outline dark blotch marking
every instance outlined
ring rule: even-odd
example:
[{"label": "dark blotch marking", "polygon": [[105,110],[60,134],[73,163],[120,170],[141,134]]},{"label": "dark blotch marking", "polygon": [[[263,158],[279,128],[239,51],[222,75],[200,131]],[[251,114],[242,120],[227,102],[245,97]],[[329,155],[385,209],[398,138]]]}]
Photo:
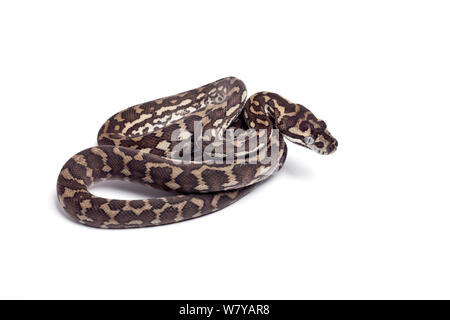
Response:
[{"label": "dark blotch marking", "polygon": [[204,181],[210,186],[210,189],[215,190],[220,190],[222,187],[222,185],[228,182],[228,177],[225,173],[225,172],[207,169],[203,172],[202,176]]}]

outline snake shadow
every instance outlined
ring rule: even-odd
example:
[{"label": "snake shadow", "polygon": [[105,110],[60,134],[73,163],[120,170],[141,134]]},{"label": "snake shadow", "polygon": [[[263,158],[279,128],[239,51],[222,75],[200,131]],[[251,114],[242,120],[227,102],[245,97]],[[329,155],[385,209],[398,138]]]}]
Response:
[{"label": "snake shadow", "polygon": [[266,180],[257,184],[259,185],[252,191],[238,202],[244,201],[248,201],[255,202],[261,201],[261,195],[259,191],[268,188],[269,190],[274,188],[278,188],[286,183],[286,178],[292,182],[311,179],[314,175],[314,171],[312,170],[302,162],[299,162],[298,159],[293,159],[289,160],[289,157],[286,162],[279,172],[276,172],[273,176]]},{"label": "snake shadow", "polygon": [[273,178],[268,179],[269,181],[274,180],[282,176],[289,177],[296,180],[299,179],[309,179],[314,176],[313,170],[311,170],[309,166],[305,165],[305,162],[299,161],[298,157],[293,157],[289,158],[289,155],[284,165],[279,172],[276,173]]}]

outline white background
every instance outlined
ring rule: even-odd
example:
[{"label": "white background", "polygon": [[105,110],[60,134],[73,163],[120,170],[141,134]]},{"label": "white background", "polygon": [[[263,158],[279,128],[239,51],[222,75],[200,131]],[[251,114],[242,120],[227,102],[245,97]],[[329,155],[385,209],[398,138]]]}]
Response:
[{"label": "white background", "polygon": [[[273,299],[360,298],[450,298],[449,132],[450,100],[450,7],[446,1],[229,1],[64,1],[5,1],[0,4],[0,99],[1,121],[0,298],[235,298]],[[273,91],[310,108],[317,116],[325,120],[339,144],[337,153],[324,157],[289,143],[288,161],[282,171],[235,205],[203,218],[163,227],[113,231],[89,228],[70,221],[56,204],[56,181],[60,168],[71,155],[96,143],[97,130],[108,117],[125,107],[190,89],[230,75],[243,79],[250,94],[263,90]],[[112,182],[91,189],[98,195],[127,199],[146,198],[153,194],[141,186]]]}]

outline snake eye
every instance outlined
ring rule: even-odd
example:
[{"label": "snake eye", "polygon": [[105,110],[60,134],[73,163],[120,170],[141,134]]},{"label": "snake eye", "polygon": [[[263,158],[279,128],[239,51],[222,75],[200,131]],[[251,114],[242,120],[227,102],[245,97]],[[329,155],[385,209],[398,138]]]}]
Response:
[{"label": "snake eye", "polygon": [[304,142],[308,145],[312,145],[314,142],[314,138],[313,138],[309,136],[308,136],[304,138]]}]

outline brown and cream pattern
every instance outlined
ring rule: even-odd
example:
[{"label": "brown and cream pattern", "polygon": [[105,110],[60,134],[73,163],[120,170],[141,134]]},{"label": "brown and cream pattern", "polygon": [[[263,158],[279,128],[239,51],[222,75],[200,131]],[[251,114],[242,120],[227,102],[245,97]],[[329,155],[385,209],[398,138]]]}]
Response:
[{"label": "brown and cream pattern", "polygon": [[[260,92],[246,100],[246,88],[242,81],[233,77],[228,77],[189,91],[130,107],[114,115],[105,122],[98,133],[98,145],[80,152],[68,160],[61,170],[57,183],[57,195],[62,207],[77,221],[88,226],[104,228],[129,228],[153,226],[177,222],[201,216],[222,209],[241,198],[283,166],[287,153],[287,148],[283,136],[298,144],[322,154],[332,153],[337,148],[337,142],[329,133],[324,122],[318,119],[305,107],[291,102],[274,93]],[[192,150],[197,146],[226,139],[224,133],[227,128],[241,129],[243,133],[256,129],[252,134],[260,136],[263,132],[269,136],[268,144],[256,146],[257,150],[275,154],[276,163],[259,161],[255,147],[250,145],[247,139],[229,141],[234,152],[244,143],[244,163],[236,158],[231,162],[197,161],[193,150],[188,162],[171,158],[171,153],[180,141],[172,138],[177,130],[184,133],[180,139],[191,139],[196,122],[202,124],[202,130],[213,132],[212,136],[201,136],[199,141],[192,141]],[[172,196],[140,200],[117,200],[98,197],[89,192],[88,187],[97,181],[107,179],[119,179],[141,183],[177,193]],[[216,150],[215,157],[226,157],[229,150]],[[277,139],[270,139],[274,129],[279,129],[282,135]]]}]

